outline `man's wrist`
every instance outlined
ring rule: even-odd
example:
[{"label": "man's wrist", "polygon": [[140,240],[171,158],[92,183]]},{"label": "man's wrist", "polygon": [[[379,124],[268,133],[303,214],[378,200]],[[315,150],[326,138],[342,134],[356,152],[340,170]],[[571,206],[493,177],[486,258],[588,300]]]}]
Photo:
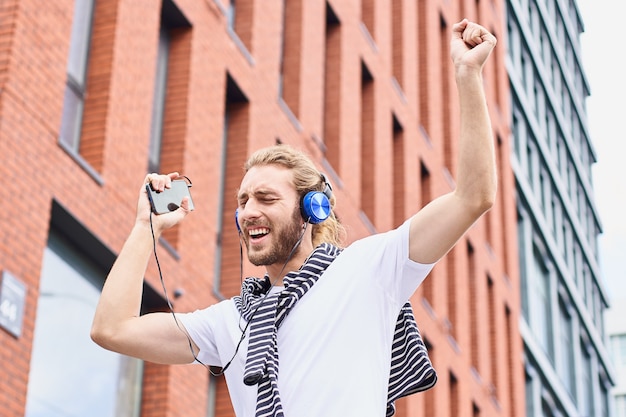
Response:
[{"label": "man's wrist", "polygon": [[474,79],[482,80],[482,68],[470,65],[460,64],[455,67],[455,75],[456,79],[464,81]]},{"label": "man's wrist", "polygon": [[161,233],[159,229],[155,225],[151,225],[150,220],[143,220],[137,219],[133,227],[133,231],[130,233],[136,233],[140,235],[151,235],[153,232],[156,239],[158,239]]}]

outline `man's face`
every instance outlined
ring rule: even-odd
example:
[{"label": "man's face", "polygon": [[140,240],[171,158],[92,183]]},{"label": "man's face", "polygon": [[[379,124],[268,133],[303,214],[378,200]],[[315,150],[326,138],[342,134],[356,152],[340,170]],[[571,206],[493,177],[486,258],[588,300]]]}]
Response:
[{"label": "man's face", "polygon": [[298,196],[294,187],[292,173],[289,169],[276,165],[266,165],[252,167],[243,178],[238,195],[238,220],[250,262],[257,266],[279,264],[284,264],[288,261],[291,253],[301,236],[303,221],[300,214]]}]

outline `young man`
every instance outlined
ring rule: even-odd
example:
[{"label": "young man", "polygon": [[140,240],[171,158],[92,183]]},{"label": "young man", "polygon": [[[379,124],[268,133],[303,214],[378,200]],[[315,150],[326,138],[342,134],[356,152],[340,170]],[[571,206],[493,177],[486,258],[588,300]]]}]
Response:
[{"label": "young man", "polygon": [[[267,269],[264,279],[246,278],[240,296],[188,314],[177,314],[181,328],[168,313],[156,313],[139,316],[143,277],[152,249],[149,203],[144,186],[139,196],[136,223],[105,283],[93,323],[92,338],[104,348],[157,363],[177,364],[198,362],[223,368],[237,416],[380,416],[393,414],[393,401],[399,397],[431,387],[437,380],[414,322],[408,300],[439,259],[447,253],[477,219],[492,206],[497,188],[492,133],[482,85],[482,69],[497,40],[480,25],[463,20],[452,27],[451,51],[460,102],[460,135],[457,189],[432,201],[397,229],[362,239],[341,250],[342,229],[333,214],[334,198],[325,178],[305,155],[283,145],[260,150],[249,158],[238,195],[237,224],[250,261]],[[156,236],[188,215],[188,202],[184,198],[178,211],[151,217]],[[177,173],[166,175],[149,174],[144,181],[159,191],[169,187]]]}]

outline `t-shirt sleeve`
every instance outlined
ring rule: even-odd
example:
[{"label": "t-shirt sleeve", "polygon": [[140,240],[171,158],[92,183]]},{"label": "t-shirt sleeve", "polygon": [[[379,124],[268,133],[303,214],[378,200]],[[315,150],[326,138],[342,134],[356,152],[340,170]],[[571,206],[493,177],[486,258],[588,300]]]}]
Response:
[{"label": "t-shirt sleeve", "polygon": [[404,222],[401,226],[391,233],[398,234],[397,238],[399,242],[398,250],[400,254],[400,271],[397,277],[399,279],[397,283],[400,298],[404,298],[408,299],[425,279],[431,271],[436,263],[425,264],[413,261],[409,257],[409,241],[410,219]]},{"label": "t-shirt sleeve", "polygon": [[369,276],[373,280],[372,284],[380,286],[381,291],[401,306],[407,301],[430,272],[436,263],[424,264],[413,261],[409,258],[409,238],[410,220],[408,220],[397,228],[386,232],[370,236],[355,242],[343,251],[346,255],[344,262],[350,262],[353,275],[359,280]]},{"label": "t-shirt sleeve", "polygon": [[218,339],[220,334],[218,327],[224,326],[224,316],[227,312],[230,300],[226,300],[203,309],[188,313],[178,313],[177,316],[192,340],[198,346],[199,350],[197,357],[204,365],[217,366],[222,366],[218,348]]}]

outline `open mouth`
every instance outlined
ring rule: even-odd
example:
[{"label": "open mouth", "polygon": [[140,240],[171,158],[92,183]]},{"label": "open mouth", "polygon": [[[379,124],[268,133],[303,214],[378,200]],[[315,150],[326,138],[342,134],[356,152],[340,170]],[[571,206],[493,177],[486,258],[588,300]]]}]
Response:
[{"label": "open mouth", "polygon": [[248,231],[249,239],[251,243],[256,243],[260,241],[271,232],[269,228],[261,227],[257,227],[255,228],[248,229]]}]

